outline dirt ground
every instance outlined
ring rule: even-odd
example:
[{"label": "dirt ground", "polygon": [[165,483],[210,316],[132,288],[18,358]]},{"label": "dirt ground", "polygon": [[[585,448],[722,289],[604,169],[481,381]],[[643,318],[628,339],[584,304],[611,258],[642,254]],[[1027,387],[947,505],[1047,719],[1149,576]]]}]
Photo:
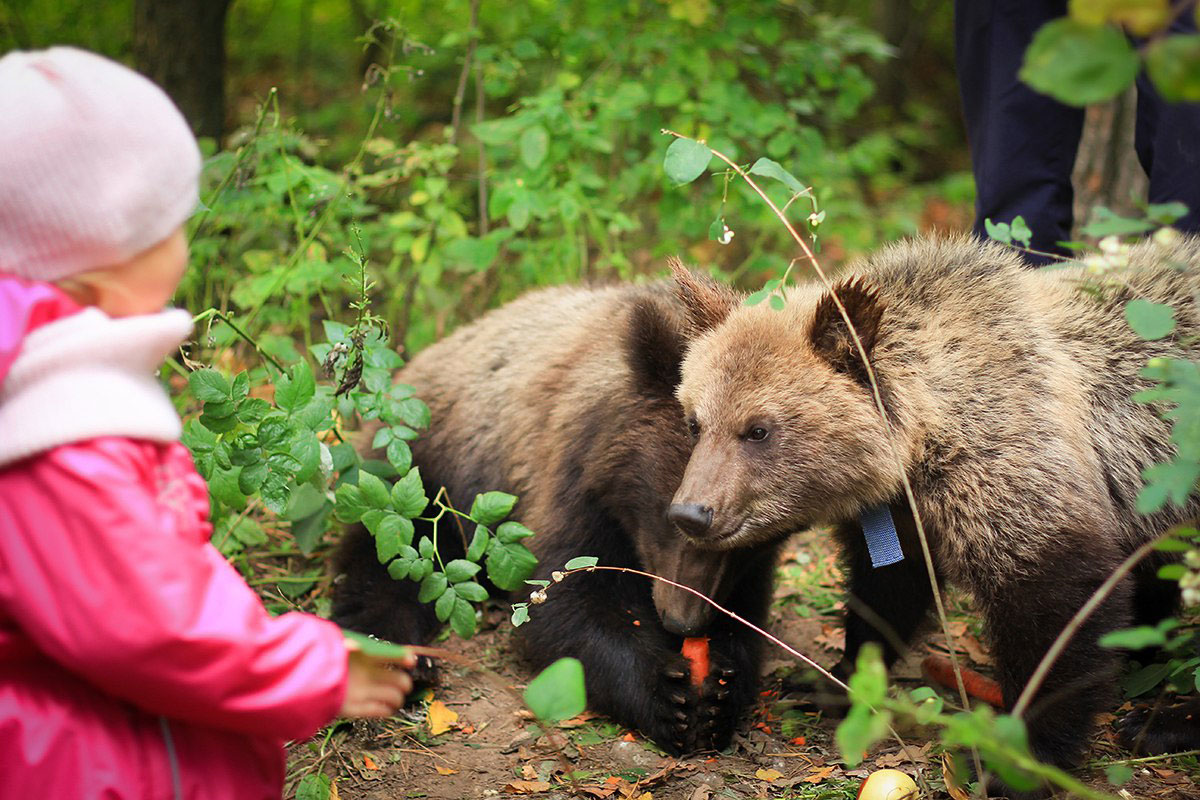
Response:
[{"label": "dirt ground", "polygon": [[[485,630],[468,642],[453,638],[443,644],[493,674],[452,664],[441,669],[440,683],[398,717],[381,723],[341,723],[316,739],[291,747],[288,796],[309,800],[314,775],[321,773],[333,780],[328,796],[345,800],[396,800],[403,797],[442,800],[533,798],[560,800],[573,796],[617,800],[706,800],[722,798],[784,798],[788,800],[853,799],[863,778],[876,768],[895,767],[919,779],[923,798],[946,798],[941,758],[922,731],[900,729],[912,757],[904,756],[895,740],[880,744],[857,770],[843,767],[832,739],[837,721],[824,718],[807,693],[790,690],[805,677],[789,655],[767,653],[759,702],[746,717],[729,750],[682,759],[667,758],[648,741],[588,712],[546,733],[537,727],[519,700],[519,691],[530,676],[513,655],[506,612],[496,607],[485,622]],[[771,631],[827,667],[838,661],[841,638],[836,567],[828,554],[812,555],[812,546],[792,547],[782,566]],[[1133,763],[1134,777],[1117,789],[1106,782],[1104,765],[1130,756],[1112,743],[1111,714],[1097,728],[1089,763],[1078,775],[1090,785],[1126,799],[1200,800],[1200,768],[1195,756]],[[959,612],[952,614],[952,628],[966,662],[985,674],[990,666],[973,619]],[[923,684],[918,664],[925,652],[944,650],[942,637],[932,635],[927,644],[892,672],[893,682],[911,689]],[[431,724],[447,728],[435,736]]]}]

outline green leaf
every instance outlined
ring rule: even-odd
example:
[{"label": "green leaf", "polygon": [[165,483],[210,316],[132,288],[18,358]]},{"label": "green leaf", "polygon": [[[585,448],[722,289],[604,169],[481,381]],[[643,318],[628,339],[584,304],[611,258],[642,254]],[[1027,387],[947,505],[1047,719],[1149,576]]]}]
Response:
[{"label": "green leaf", "polygon": [[358,522],[370,507],[364,500],[360,489],[356,486],[345,483],[338,487],[335,493],[335,516],[339,521],[347,523]]},{"label": "green leaf", "polygon": [[744,305],[749,306],[757,305],[767,298],[770,294],[770,290],[765,288],[752,292],[744,301]]},{"label": "green leaf", "polygon": [[1028,227],[1022,216],[1018,215],[1012,221],[1010,227],[1010,232],[1012,239],[1027,248],[1031,246],[1032,231]]},{"label": "green leaf", "polygon": [[[450,613],[450,624],[455,633],[464,639],[469,638],[474,634],[476,627],[475,610],[471,603],[456,594],[456,598]],[[447,593],[455,590],[451,589]]]},{"label": "green leaf", "polygon": [[1010,224],[1002,222],[998,223],[993,223],[990,218],[985,218],[985,229],[989,237],[994,240],[1006,244],[1012,244],[1012,239]]},{"label": "green leaf", "polygon": [[1038,30],[1026,52],[1019,77],[1034,89],[1069,105],[1082,106],[1107,100],[1117,95],[1132,83],[1140,67],[1138,55],[1122,31],[1113,27],[1086,25],[1069,18],[1061,18],[1048,23]]},{"label": "green leaf", "polygon": [[1192,545],[1175,538],[1167,537],[1155,542],[1154,549],[1166,552],[1186,552],[1192,549]]},{"label": "green leaf", "polygon": [[427,559],[431,559],[434,554],[434,546],[430,537],[423,537],[419,542],[417,548],[421,557]]},{"label": "green leaf", "polygon": [[772,294],[769,299],[769,306],[775,311],[782,311],[785,307],[785,301],[782,295],[776,294]]},{"label": "green leaf", "polygon": [[193,371],[188,377],[189,388],[197,399],[204,403],[217,403],[232,400],[231,388],[225,378],[214,369],[207,368]]},{"label": "green leaf", "polygon": [[534,532],[522,524],[514,521],[503,522],[497,529],[496,536],[500,542],[507,544],[519,541],[522,539],[533,536]]},{"label": "green leaf", "polygon": [[1189,572],[1183,564],[1168,564],[1159,568],[1156,573],[1157,577],[1164,580],[1177,581]]},{"label": "green leaf", "polygon": [[261,446],[268,449],[274,449],[283,445],[289,437],[291,429],[283,419],[276,417],[263,421],[259,428],[257,434],[258,441]]},{"label": "green leaf", "polygon": [[397,439],[393,439],[388,445],[386,449],[386,455],[388,460],[396,470],[398,474],[407,474],[412,466],[412,455],[411,450],[407,442]]},{"label": "green leaf", "polygon": [[485,561],[489,580],[499,588],[505,591],[514,591],[521,587],[523,581],[530,575],[537,564],[537,559],[528,549],[519,543],[505,544],[493,539],[493,545],[488,549]]},{"label": "green leaf", "polygon": [[397,402],[396,409],[399,416],[406,424],[415,428],[426,428],[430,425],[431,417],[428,406],[417,397],[408,397]]},{"label": "green leaf", "polygon": [[1147,207],[1146,212],[1147,217],[1158,225],[1170,225],[1187,214],[1189,210],[1185,204],[1178,202],[1171,202],[1159,204],[1151,204]]},{"label": "green leaf", "polygon": [[342,629],[344,638],[356,644],[364,654],[375,658],[392,659],[400,659],[409,656],[409,649],[405,646],[371,636],[365,635],[358,632]]},{"label": "green leaf", "polygon": [[490,539],[490,532],[487,527],[481,525],[477,525],[472,539],[468,547],[465,557],[468,561],[478,562],[483,555]]},{"label": "green leaf", "polygon": [[458,598],[454,588],[447,587],[439,597],[434,608],[437,619],[443,623],[449,620],[450,616],[454,609],[455,603]]},{"label": "green leaf", "polygon": [[359,470],[358,485],[364,502],[372,508],[385,509],[389,507],[391,498],[387,485],[379,478],[364,470]]},{"label": "green leaf", "polygon": [[599,558],[591,556],[579,556],[569,560],[564,567],[567,570],[581,569],[596,566]]},{"label": "green leaf", "polygon": [[481,569],[480,565],[474,562],[461,559],[455,559],[446,564],[445,568],[446,576],[451,582],[456,583],[466,581],[473,577]]},{"label": "green leaf", "polygon": [[513,626],[517,627],[529,621],[529,611],[527,602],[513,605],[513,612],[511,620]]},{"label": "green leaf", "polygon": [[376,543],[377,556],[380,563],[386,563],[399,554],[401,548],[411,543],[413,532],[413,524],[409,519],[393,513],[385,513],[381,521],[373,532]]},{"label": "green leaf", "polygon": [[328,800],[330,795],[331,779],[326,775],[319,772],[305,774],[296,787],[295,800]]},{"label": "green leaf", "polygon": [[713,241],[721,241],[724,236],[724,231],[726,224],[723,216],[719,215],[711,224],[709,228],[709,239]]},{"label": "green leaf", "polygon": [[310,430],[300,430],[294,435],[290,446],[290,454],[296,459],[300,466],[295,475],[296,483],[304,483],[316,474],[320,466],[321,444],[316,435]]},{"label": "green leaf", "polygon": [[448,587],[449,582],[446,574],[439,572],[434,572],[422,580],[418,595],[418,601],[422,603],[429,603],[441,597]]},{"label": "green leaf", "polygon": [[282,514],[286,508],[290,497],[290,488],[286,478],[273,471],[271,471],[258,492],[266,508],[273,513]]},{"label": "green leaf", "polygon": [[668,177],[678,185],[690,183],[704,173],[712,157],[711,149],[707,145],[692,139],[678,138],[668,147],[664,160],[664,169]]},{"label": "green leaf", "polygon": [[1200,102],[1200,34],[1172,34],[1151,42],[1145,53],[1146,71],[1159,93],[1169,102]]},{"label": "green leaf", "polygon": [[508,516],[517,502],[517,496],[497,491],[492,491],[476,495],[469,516],[476,522],[485,525],[491,525],[498,522]]},{"label": "green leaf", "polygon": [[245,466],[241,470],[238,479],[238,486],[243,495],[251,495],[259,491],[268,476],[268,469],[265,461]]},{"label": "green leaf", "polygon": [[1149,626],[1139,626],[1110,632],[1100,638],[1099,643],[1102,647],[1111,648],[1126,648],[1134,650],[1152,646],[1159,646],[1166,643],[1166,636],[1164,632]]},{"label": "green leaf", "polygon": [[376,431],[372,440],[371,449],[378,449],[386,446],[394,437],[391,427],[382,427]]},{"label": "green leaf", "polygon": [[412,559],[398,558],[388,564],[387,569],[389,576],[394,580],[402,580],[410,576],[412,569],[416,564]]},{"label": "green leaf", "polygon": [[526,129],[521,135],[519,142],[519,151],[521,160],[527,168],[533,170],[540,166],[547,156],[549,145],[549,137],[545,129],[539,125],[535,125]]},{"label": "green leaf", "polygon": [[239,473],[241,468],[216,470],[208,484],[210,492],[216,500],[234,510],[241,511],[246,505],[246,495],[239,487]]},{"label": "green leaf", "polygon": [[257,522],[249,517],[236,517],[229,520],[231,525],[230,534],[245,546],[258,546],[266,543],[268,539],[265,533]]},{"label": "green leaf", "polygon": [[473,581],[466,582],[456,583],[454,587],[458,595],[471,602],[478,603],[488,600],[488,594],[484,587]]},{"label": "green leaf", "polygon": [[1115,786],[1121,786],[1130,780],[1133,775],[1133,768],[1124,764],[1111,764],[1105,768],[1106,777],[1109,784]]},{"label": "green leaf", "polygon": [[419,468],[412,468],[405,476],[394,484],[391,491],[391,502],[394,508],[405,517],[411,518],[419,516],[426,508],[428,501],[422,485]]},{"label": "green leaf", "polygon": [[310,367],[305,361],[301,361],[290,369],[289,374],[280,376],[276,383],[275,392],[275,405],[290,415],[296,412],[308,404],[315,394],[316,386],[314,377]]},{"label": "green leaf", "polygon": [[1081,233],[1093,237],[1100,238],[1111,235],[1121,236],[1141,234],[1152,230],[1155,226],[1146,220],[1121,217],[1102,205],[1094,208],[1092,220],[1081,229]]},{"label": "green leaf", "polygon": [[1132,329],[1142,338],[1148,341],[1154,341],[1163,338],[1171,333],[1175,328],[1174,309],[1169,305],[1152,302],[1138,297],[1126,303],[1124,312],[1126,320]]},{"label": "green leaf", "polygon": [[1171,666],[1167,664],[1151,664],[1135,672],[1122,681],[1127,697],[1132,698],[1144,694],[1159,685],[1171,673]]},{"label": "green leaf", "polygon": [[539,719],[548,722],[558,722],[581,714],[586,706],[586,695],[583,665],[575,658],[563,658],[554,662],[529,682],[524,694],[525,702]]},{"label": "green leaf", "polygon": [[761,157],[748,169],[751,174],[772,178],[783,183],[793,195],[805,195],[809,193],[809,189],[780,165],[769,158]]}]

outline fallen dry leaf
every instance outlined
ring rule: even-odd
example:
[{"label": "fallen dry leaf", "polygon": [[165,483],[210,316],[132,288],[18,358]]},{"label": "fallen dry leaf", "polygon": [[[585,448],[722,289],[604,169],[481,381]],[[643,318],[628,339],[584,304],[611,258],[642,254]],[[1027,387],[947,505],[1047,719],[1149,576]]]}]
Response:
[{"label": "fallen dry leaf", "polygon": [[457,774],[458,770],[453,769],[439,765],[435,765],[435,770],[441,775],[445,776],[455,774]]},{"label": "fallen dry leaf", "polygon": [[427,716],[431,734],[435,736],[447,732],[458,719],[458,714],[449,708],[441,700],[435,700],[428,705]]},{"label": "fallen dry leaf", "polygon": [[367,769],[374,770],[378,770],[379,766],[375,762],[369,755],[363,755],[363,759],[364,765]]},{"label": "fallen dry leaf", "polygon": [[948,753],[943,753],[942,758],[942,766],[943,778],[946,789],[953,800],[970,800],[970,796],[965,790],[956,773],[954,767],[954,758]]},{"label": "fallen dry leaf", "polygon": [[579,727],[585,724],[589,721],[600,715],[591,711],[586,711],[574,717],[558,723],[558,727],[563,728],[572,728]]},{"label": "fallen dry leaf", "polygon": [[817,769],[812,772],[803,778],[803,782],[814,784],[821,783],[833,773],[836,767],[830,766]]},{"label": "fallen dry leaf", "polygon": [[775,769],[767,769],[761,768],[756,771],[755,776],[759,779],[764,781],[771,782],[783,777],[783,773]]},{"label": "fallen dry leaf", "polygon": [[505,785],[504,791],[520,794],[533,794],[546,791],[551,788],[551,784],[544,781],[518,780],[514,780]]}]

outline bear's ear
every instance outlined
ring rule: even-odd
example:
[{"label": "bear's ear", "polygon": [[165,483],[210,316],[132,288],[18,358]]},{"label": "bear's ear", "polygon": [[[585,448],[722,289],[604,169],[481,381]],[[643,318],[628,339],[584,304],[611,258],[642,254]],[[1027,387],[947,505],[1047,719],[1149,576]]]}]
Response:
[{"label": "bear's ear", "polygon": [[705,332],[719,325],[740,302],[741,298],[728,287],[694,273],[685,267],[679,259],[671,258],[669,262],[676,285],[676,292],[687,313],[690,331],[693,335]]},{"label": "bear's ear", "polygon": [[867,372],[858,349],[834,298],[834,292],[841,302],[869,358],[877,339],[885,307],[876,289],[860,278],[851,278],[834,286],[832,292],[826,292],[817,305],[810,331],[810,339],[814,350],[837,370],[850,375],[864,384],[868,383]]},{"label": "bear's ear", "polygon": [[672,398],[680,380],[681,364],[686,347],[682,319],[662,304],[649,299],[643,299],[635,303],[631,311],[625,336],[626,357],[636,390],[644,395]]}]

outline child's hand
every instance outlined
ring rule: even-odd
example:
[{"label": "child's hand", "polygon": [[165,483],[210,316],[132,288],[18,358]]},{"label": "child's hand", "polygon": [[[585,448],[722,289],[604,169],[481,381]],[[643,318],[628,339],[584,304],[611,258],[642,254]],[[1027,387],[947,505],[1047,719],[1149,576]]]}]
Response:
[{"label": "child's hand", "polygon": [[367,655],[349,642],[347,690],[340,712],[341,717],[381,718],[390,716],[403,705],[407,694],[412,690],[412,681],[409,671],[415,667],[416,657],[412,655],[399,659],[381,658]]}]

